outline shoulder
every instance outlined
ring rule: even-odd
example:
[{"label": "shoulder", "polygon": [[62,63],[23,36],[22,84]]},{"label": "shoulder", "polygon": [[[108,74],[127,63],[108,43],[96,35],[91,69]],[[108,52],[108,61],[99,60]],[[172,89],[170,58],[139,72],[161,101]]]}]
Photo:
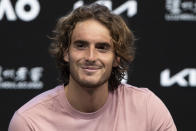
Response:
[{"label": "shoulder", "polygon": [[23,130],[28,131],[32,131],[33,129],[33,128],[30,123],[28,123],[26,119],[17,112],[16,111],[12,118],[9,124],[8,131],[19,131]]},{"label": "shoulder", "polygon": [[42,118],[44,118],[44,116],[50,114],[53,110],[55,111],[57,107],[56,105],[60,102],[57,101],[59,101],[58,97],[60,93],[62,93],[64,90],[63,86],[58,86],[50,90],[44,92],[36,96],[28,102],[25,104],[15,112],[10,122],[9,127],[9,131],[19,131],[23,130],[28,131],[33,130],[35,122],[35,120],[38,121],[42,121]]},{"label": "shoulder", "polygon": [[154,95],[154,93],[147,88],[138,88],[138,87],[126,84],[121,84],[114,93],[115,98],[117,98],[119,102],[123,105],[127,104],[125,105],[130,108],[131,111],[133,108],[138,110],[134,110],[137,112],[146,112],[146,110],[150,102],[150,98],[152,97],[152,99],[156,99],[156,95]]},{"label": "shoulder", "polygon": [[147,117],[147,119],[149,130],[153,131],[156,130],[165,131],[166,128],[169,131],[176,131],[176,128],[172,117],[169,111],[165,105],[160,98],[147,88],[140,88],[130,85],[126,84],[122,84],[117,90],[118,94],[120,94],[123,101],[125,101],[132,105],[130,107],[132,108],[135,107],[138,109],[140,113],[145,110],[146,113],[145,114]]},{"label": "shoulder", "polygon": [[117,90],[118,93],[125,95],[128,97],[148,97],[152,95],[154,95],[154,93],[147,88],[141,88],[127,84],[121,84]]},{"label": "shoulder", "polygon": [[152,108],[152,104],[154,108],[157,107],[164,107],[165,109],[165,106],[159,97],[152,92],[152,91],[147,88],[141,88],[126,84],[122,84],[117,90],[118,94],[122,97],[124,97],[124,100],[130,101],[137,104],[137,105],[139,104],[144,105],[148,108]]},{"label": "shoulder", "polygon": [[54,100],[63,89],[63,86],[59,85],[61,86],[58,86],[54,88],[44,92],[36,96],[29,101],[20,108],[17,111],[17,113],[21,114],[35,109],[36,108],[44,105],[45,104],[50,104],[50,102]]},{"label": "shoulder", "polygon": [[117,90],[117,93],[121,101],[123,101],[123,103],[126,103],[130,105],[130,109],[132,107],[136,107],[140,112],[141,110],[143,111],[144,109],[149,116],[153,116],[153,113],[156,113],[160,111],[160,110],[166,113],[167,112],[168,112],[166,107],[165,105],[158,96],[157,96],[151,91],[147,88],[140,88],[130,85],[126,84],[122,84]]}]

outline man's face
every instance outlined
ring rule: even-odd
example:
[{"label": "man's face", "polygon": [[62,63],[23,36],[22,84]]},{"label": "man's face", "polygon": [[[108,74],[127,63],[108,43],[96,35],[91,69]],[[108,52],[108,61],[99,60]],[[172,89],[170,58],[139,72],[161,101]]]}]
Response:
[{"label": "man's face", "polygon": [[100,86],[104,84],[107,84],[112,70],[112,67],[117,65],[115,58],[113,45],[111,41],[112,38],[111,38],[109,30],[103,25],[97,21],[92,19],[91,19],[80,22],[78,22],[75,27],[72,34],[70,47],[69,48],[68,53],[66,52],[65,51],[64,60],[70,63],[70,82],[74,82],[79,85],[85,87],[92,88]]}]

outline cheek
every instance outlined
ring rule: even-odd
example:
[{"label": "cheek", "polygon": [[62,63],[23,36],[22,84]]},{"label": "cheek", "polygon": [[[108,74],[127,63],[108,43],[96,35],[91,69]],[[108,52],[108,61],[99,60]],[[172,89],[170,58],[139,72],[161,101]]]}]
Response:
[{"label": "cheek", "polygon": [[109,68],[111,65],[111,68],[114,62],[114,57],[112,56],[106,56],[104,57],[103,57],[102,61],[107,65],[108,65]]},{"label": "cheek", "polygon": [[78,61],[81,61],[83,55],[79,52],[70,52],[69,57],[69,62],[75,64],[80,62]]}]

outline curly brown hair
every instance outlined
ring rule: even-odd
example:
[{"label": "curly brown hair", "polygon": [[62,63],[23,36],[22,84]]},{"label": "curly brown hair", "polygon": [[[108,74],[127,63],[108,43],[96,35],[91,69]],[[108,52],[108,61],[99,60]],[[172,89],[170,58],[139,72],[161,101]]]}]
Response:
[{"label": "curly brown hair", "polygon": [[69,63],[65,62],[64,57],[64,51],[68,50],[69,46],[70,46],[72,33],[77,23],[88,19],[94,19],[98,21],[104,25],[109,29],[113,44],[114,44],[114,51],[116,56],[120,57],[120,61],[119,66],[115,67],[112,68],[111,77],[110,75],[109,82],[109,90],[112,91],[116,89],[121,83],[121,81],[124,77],[125,73],[128,69],[128,66],[130,62],[132,62],[135,56],[135,52],[134,41],[135,39],[133,34],[127,26],[124,21],[120,16],[114,14],[106,7],[102,5],[96,4],[92,4],[90,5],[82,6],[74,10],[68,15],[60,18],[57,23],[56,27],[54,31],[54,37],[52,37],[53,41],[51,44],[50,49],[51,54],[56,58],[57,66],[60,70],[61,80],[66,86],[69,82],[69,78],[70,72],[69,67]]}]

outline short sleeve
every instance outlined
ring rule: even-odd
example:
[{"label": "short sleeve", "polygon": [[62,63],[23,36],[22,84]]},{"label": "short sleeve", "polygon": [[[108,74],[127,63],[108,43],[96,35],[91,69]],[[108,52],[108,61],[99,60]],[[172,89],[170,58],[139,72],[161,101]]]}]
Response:
[{"label": "short sleeve", "polygon": [[8,131],[33,131],[33,130],[29,125],[27,121],[17,112],[16,111],[10,122],[8,129]]},{"label": "short sleeve", "polygon": [[148,115],[149,129],[151,131],[177,131],[175,124],[170,113],[164,104],[155,94],[150,91],[147,104]]}]

